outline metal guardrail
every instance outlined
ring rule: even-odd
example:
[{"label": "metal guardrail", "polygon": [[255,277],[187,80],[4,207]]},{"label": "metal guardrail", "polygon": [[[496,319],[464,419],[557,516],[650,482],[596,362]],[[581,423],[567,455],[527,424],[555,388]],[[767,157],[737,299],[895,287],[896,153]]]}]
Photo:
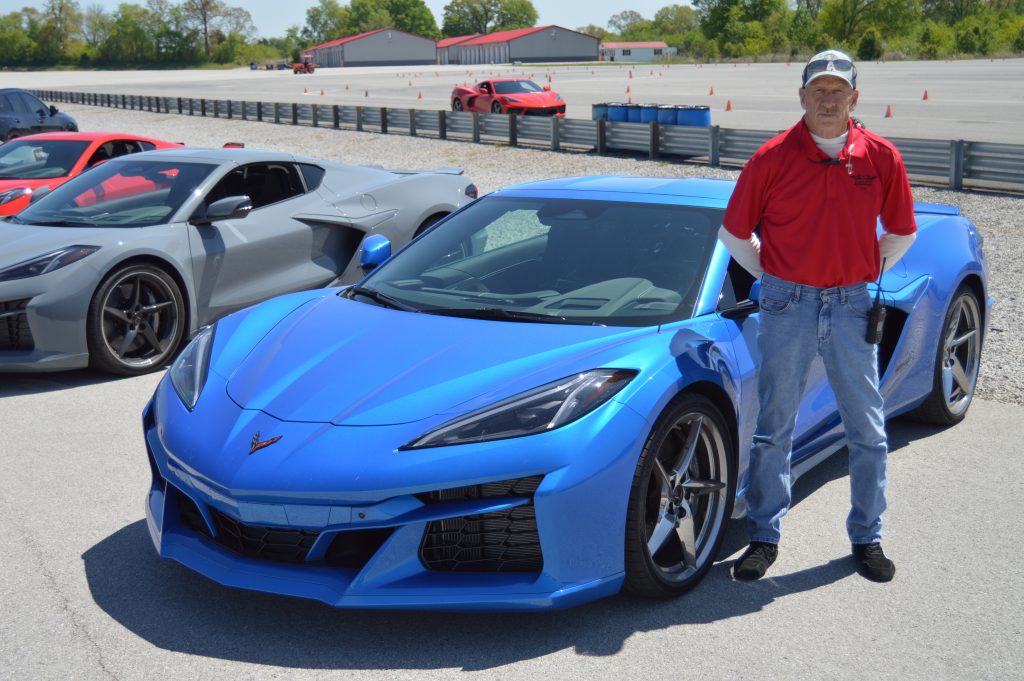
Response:
[{"label": "metal guardrail", "polygon": [[[663,125],[657,122],[640,123],[376,107],[202,99],[118,94],[33,90],[34,95],[49,101],[184,115],[250,120],[279,124],[429,136],[517,146],[525,145],[560,150],[562,146],[592,150],[601,155],[625,152],[642,154],[652,159],[673,158],[717,166],[723,163],[740,166],[777,131],[766,131]],[[951,188],[986,187],[1018,192],[1024,191],[1024,145],[952,140],[890,138],[900,151],[912,179],[943,183]]]}]

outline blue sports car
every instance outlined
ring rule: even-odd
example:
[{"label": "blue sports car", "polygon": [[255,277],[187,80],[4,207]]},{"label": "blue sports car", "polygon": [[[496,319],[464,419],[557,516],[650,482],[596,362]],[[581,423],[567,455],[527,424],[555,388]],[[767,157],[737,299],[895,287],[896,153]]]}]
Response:
[{"label": "blue sports car", "polygon": [[[159,553],[225,585],[314,599],[339,607],[521,610],[569,606],[623,591],[651,597],[674,597],[697,584],[715,561],[727,519],[742,515],[749,446],[755,417],[759,283],[734,263],[715,237],[733,182],[590,176],[517,185],[481,198],[436,225],[393,257],[383,236],[366,239],[360,257],[369,274],[355,286],[290,294],[225,317],[196,335],[165,376],[142,417],[153,481],[147,497],[148,528]],[[948,425],[962,420],[972,400],[990,308],[981,234],[953,207],[918,204],[919,241],[881,281],[880,294],[889,312],[879,356],[887,411]],[[844,433],[820,361],[812,370],[797,426],[793,473],[800,474],[844,445]]]}]

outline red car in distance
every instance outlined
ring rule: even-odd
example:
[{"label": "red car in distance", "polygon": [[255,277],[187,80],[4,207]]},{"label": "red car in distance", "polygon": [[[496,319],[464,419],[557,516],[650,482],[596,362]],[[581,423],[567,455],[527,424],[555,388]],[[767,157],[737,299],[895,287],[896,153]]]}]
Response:
[{"label": "red car in distance", "polygon": [[[144,151],[182,146],[181,144],[134,135],[115,133],[52,132],[20,137],[0,145],[0,216],[16,214],[29,205],[33,193],[42,189],[51,190],[95,165],[114,157]],[[132,194],[142,189],[137,187],[104,187],[107,192]]]},{"label": "red car in distance", "polygon": [[566,103],[557,92],[552,91],[550,86],[541,87],[529,79],[513,78],[498,78],[484,81],[472,86],[455,86],[452,93],[452,111],[516,114],[521,115],[565,116]]}]

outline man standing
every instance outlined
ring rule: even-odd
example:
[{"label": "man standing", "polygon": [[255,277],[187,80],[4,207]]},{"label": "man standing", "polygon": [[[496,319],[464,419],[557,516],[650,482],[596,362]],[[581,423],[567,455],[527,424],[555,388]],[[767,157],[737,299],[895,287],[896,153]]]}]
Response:
[{"label": "man standing", "polygon": [[[866,340],[873,302],[865,284],[878,278],[882,266],[891,267],[914,241],[916,229],[911,193],[904,165],[894,145],[863,128],[849,117],[858,100],[856,68],[849,56],[834,49],[815,55],[804,68],[799,96],[804,115],[800,123],[762,145],[743,169],[727,209],[719,235],[736,261],[762,280],[758,342],[761,359],[758,388],[760,409],[751,448],[747,502],[751,543],[733,569],[736,579],[760,579],[777,557],[782,517],[791,503],[790,457],[797,412],[813,359],[820,353],[845,428],[850,462],[851,508],[846,527],[861,573],[875,581],[891,581],[896,568],[881,550],[881,516],[886,507],[886,469],[887,447],[882,398],[878,390],[877,346]],[[878,217],[885,229],[880,239],[875,231]]]}]

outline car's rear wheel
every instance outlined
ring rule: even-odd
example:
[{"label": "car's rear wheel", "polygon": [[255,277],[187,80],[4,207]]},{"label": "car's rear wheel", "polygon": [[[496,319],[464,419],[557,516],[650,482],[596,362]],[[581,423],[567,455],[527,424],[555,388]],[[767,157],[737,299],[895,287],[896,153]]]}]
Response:
[{"label": "car's rear wheel", "polygon": [[182,294],[174,279],[161,269],[147,264],[129,264],[116,269],[103,279],[93,296],[87,316],[87,338],[91,365],[97,369],[121,375],[139,375],[159,368],[172,357],[180,344],[184,331],[185,310]]},{"label": "car's rear wheel", "polygon": [[452,110],[458,112],[463,111],[463,104],[460,98],[455,98],[452,102]]},{"label": "car's rear wheel", "polygon": [[980,364],[983,331],[981,308],[977,295],[968,285],[962,285],[957,291],[947,311],[937,349],[936,366],[933,379],[933,388],[926,401],[909,415],[916,420],[939,425],[953,425],[964,419],[974,395]]},{"label": "car's rear wheel", "polygon": [[626,576],[623,590],[645,597],[668,598],[681,594],[696,585],[712,566],[723,537],[725,525],[732,511],[735,486],[732,436],[721,413],[710,400],[700,395],[684,394],[672,402],[659,418],[646,442],[634,475],[628,507],[625,547]]},{"label": "car's rear wheel", "polygon": [[492,103],[491,109],[492,113],[498,114],[502,113],[502,106],[497,100]]}]

